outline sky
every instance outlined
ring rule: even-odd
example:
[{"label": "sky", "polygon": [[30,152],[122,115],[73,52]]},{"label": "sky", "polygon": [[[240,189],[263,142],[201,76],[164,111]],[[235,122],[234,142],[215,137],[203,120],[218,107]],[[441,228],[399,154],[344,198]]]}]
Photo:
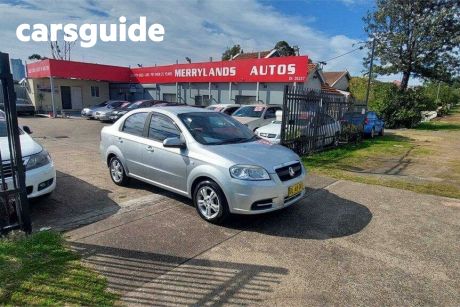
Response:
[{"label": "sky", "polygon": [[[245,52],[271,50],[277,41],[284,40],[290,44],[299,46],[301,55],[308,55],[314,62],[327,61],[324,71],[336,71],[347,70],[353,75],[362,75],[364,69],[362,59],[366,51],[360,50],[333,60],[328,60],[356,48],[354,45],[367,39],[362,18],[375,5],[373,0],[287,0],[283,1],[253,0],[155,0],[114,0],[110,1],[76,0],[57,1],[53,0],[0,0],[0,51],[9,53],[11,58],[20,58],[25,60],[34,53],[50,57],[49,42],[21,42],[16,37],[16,29],[19,24],[84,23],[118,23],[119,16],[126,16],[128,25],[137,22],[140,16],[147,16],[147,24],[160,23],[166,28],[163,42],[98,42],[93,48],[81,48],[78,43],[72,50],[72,60],[126,66],[171,64],[177,62],[184,63],[187,56],[193,62],[209,61],[209,56],[218,61],[226,48],[239,43]],[[398,79],[397,75],[380,78],[387,80]]]}]

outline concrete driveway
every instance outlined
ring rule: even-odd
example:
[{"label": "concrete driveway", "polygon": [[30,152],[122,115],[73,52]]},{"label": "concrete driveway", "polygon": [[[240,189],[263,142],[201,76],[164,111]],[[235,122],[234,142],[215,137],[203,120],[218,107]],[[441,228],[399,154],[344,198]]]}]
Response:
[{"label": "concrete driveway", "polygon": [[107,171],[98,158],[98,132],[103,125],[95,121],[51,119],[21,119],[21,123],[31,125],[36,137],[48,148],[56,162],[59,173],[57,190],[49,200],[40,200],[31,206],[35,227],[50,226],[60,229],[75,228],[67,233],[71,247],[82,254],[85,263],[107,276],[110,288],[122,294],[122,303],[133,305],[297,305],[431,305],[458,306],[460,302],[460,244],[460,201],[395,189],[316,177],[307,178],[308,197],[297,205],[282,211],[261,216],[232,218],[223,226],[208,224],[199,218],[189,200],[139,183],[133,183],[129,188],[120,188],[111,183]]}]

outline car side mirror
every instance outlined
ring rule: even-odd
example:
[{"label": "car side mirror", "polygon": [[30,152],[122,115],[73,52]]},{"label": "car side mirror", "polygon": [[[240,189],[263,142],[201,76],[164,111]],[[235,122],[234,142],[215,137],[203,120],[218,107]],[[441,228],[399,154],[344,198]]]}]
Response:
[{"label": "car side mirror", "polygon": [[24,129],[22,130],[28,134],[32,134],[33,133],[31,129],[29,128],[31,127],[25,126],[21,127]]},{"label": "car side mirror", "polygon": [[180,137],[175,137],[167,138],[163,141],[163,145],[164,147],[177,148],[186,148],[186,144],[185,141],[182,136]]}]

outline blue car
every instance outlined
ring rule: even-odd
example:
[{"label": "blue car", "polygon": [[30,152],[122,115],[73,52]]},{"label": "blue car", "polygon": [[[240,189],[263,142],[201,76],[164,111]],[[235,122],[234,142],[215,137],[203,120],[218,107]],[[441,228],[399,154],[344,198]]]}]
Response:
[{"label": "blue car", "polygon": [[363,128],[364,135],[368,136],[372,138],[377,135],[383,136],[384,134],[384,121],[378,117],[376,113],[374,112],[367,112],[364,121],[364,130]]}]

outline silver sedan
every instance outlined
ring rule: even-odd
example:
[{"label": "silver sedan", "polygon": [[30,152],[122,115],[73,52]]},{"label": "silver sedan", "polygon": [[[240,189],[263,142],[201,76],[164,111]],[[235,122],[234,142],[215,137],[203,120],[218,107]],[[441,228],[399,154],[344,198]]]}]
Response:
[{"label": "silver sedan", "polygon": [[229,116],[221,113],[189,107],[160,107],[138,109],[125,115],[113,125],[104,127],[101,132],[100,152],[114,183],[118,185],[126,185],[131,177],[186,196],[192,199],[199,215],[205,220],[216,223],[221,221],[231,213],[240,214],[257,214],[285,208],[299,201],[305,195],[304,182],[306,172],[298,156],[290,150],[279,145],[272,145],[258,138],[245,126]]}]

